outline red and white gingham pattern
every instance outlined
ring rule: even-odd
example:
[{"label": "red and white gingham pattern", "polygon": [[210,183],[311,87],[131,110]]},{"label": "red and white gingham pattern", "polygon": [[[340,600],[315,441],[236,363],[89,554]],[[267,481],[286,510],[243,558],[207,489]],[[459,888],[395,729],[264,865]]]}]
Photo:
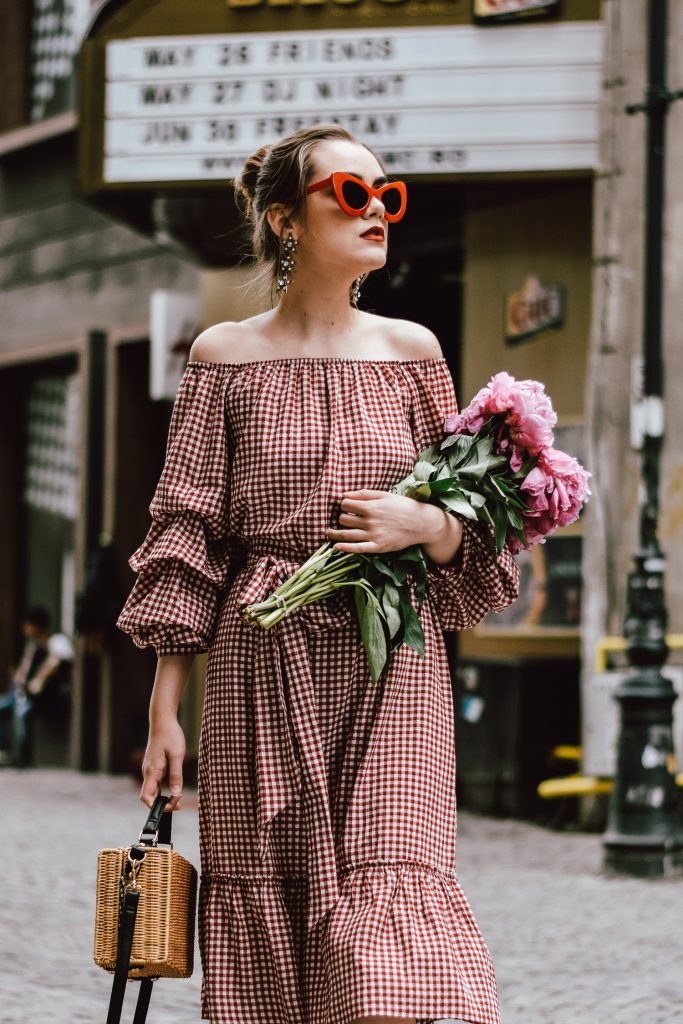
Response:
[{"label": "red and white gingham pattern", "polygon": [[502,609],[517,596],[518,570],[507,549],[494,564],[477,529],[466,523],[460,567],[430,565],[422,618],[426,655],[402,646],[376,685],[370,679],[349,590],[300,610],[267,632],[244,621],[243,606],[268,594],[323,542],[325,527],[336,524],[342,494],[361,487],[387,489],[410,471],[418,451],[440,438],[444,417],[456,409],[453,385],[445,359],[358,360],[333,357],[285,358],[236,364],[190,363],[181,381],[170,425],[166,464],[150,507],[153,525],[129,563],[140,573],[117,623],[141,647],[153,644],[158,654],[209,650],[199,755],[200,869],[199,934],[203,967],[202,1016],[212,1021],[281,1024],[344,1024],[367,1015],[406,1016],[429,1022],[441,1018],[499,1024],[498,999],[492,960],[455,873],[455,759],[451,682],[441,630],[470,627],[490,609]]}]

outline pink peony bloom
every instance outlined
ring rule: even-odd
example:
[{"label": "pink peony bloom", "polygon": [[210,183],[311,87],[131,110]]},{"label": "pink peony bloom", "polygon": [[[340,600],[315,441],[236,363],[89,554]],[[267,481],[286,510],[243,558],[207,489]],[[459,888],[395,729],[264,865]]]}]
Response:
[{"label": "pink peony bloom", "polygon": [[527,455],[535,455],[553,443],[553,429],[557,418],[542,383],[532,380],[517,381],[504,371],[492,376],[487,386],[481,389],[465,409],[458,415],[448,417],[445,424],[445,432],[475,434],[492,416],[503,415],[504,427],[497,438],[500,451],[507,451],[508,439],[512,446],[511,465],[514,471],[518,471]]},{"label": "pink peony bloom", "polygon": [[537,465],[528,474],[521,485],[521,490],[525,492],[523,496],[526,504],[538,512],[547,510],[549,506],[546,491],[547,488],[552,485],[552,480],[549,479],[543,468]]},{"label": "pink peony bloom", "polygon": [[552,447],[554,438],[553,431],[557,418],[543,384],[532,379],[518,381],[505,371],[492,376],[486,387],[482,388],[465,409],[446,418],[444,422],[444,434],[464,433],[473,436],[494,417],[494,450],[508,457],[510,473],[515,475],[529,458],[535,459],[535,465],[521,482],[516,478],[520,496],[529,509],[523,514],[524,538],[520,540],[511,535],[506,539],[510,550],[515,553],[541,542],[556,529],[576,520],[589,494],[588,481],[589,475],[575,458]]},{"label": "pink peony bloom", "polygon": [[527,546],[543,541],[548,534],[575,521],[590,493],[588,482],[590,475],[575,458],[554,448],[546,448],[540,454],[537,464],[529,473],[521,485],[522,496],[531,510],[524,514],[524,533]]},{"label": "pink peony bloom", "polygon": [[506,543],[512,554],[517,554],[528,547],[528,545],[524,544],[515,537],[511,536],[507,539]]}]

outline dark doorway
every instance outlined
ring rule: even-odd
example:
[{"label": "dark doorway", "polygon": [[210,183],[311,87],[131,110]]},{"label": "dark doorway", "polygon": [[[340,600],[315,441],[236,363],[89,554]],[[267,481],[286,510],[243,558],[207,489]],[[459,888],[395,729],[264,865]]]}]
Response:
[{"label": "dark doorway", "polygon": [[390,227],[388,260],[384,269],[372,273],[363,286],[360,307],[384,316],[410,320],[423,324],[434,332],[439,340],[457,388],[460,372],[462,305],[462,222],[457,191],[452,184],[433,183],[409,184],[409,205],[404,221]]},{"label": "dark doorway", "polygon": [[[120,599],[125,600],[135,581],[135,575],[126,560],[142,542],[150,525],[149,505],[163,467],[167,434],[173,402],[152,400],[149,396],[149,344],[146,338],[118,346],[116,361],[116,409],[114,443],[114,536],[121,590]],[[116,773],[131,770],[137,753],[146,746],[148,727],[148,709],[156,668],[156,657],[152,647],[142,652],[120,630],[114,630],[112,643],[111,738],[111,763],[107,768]]]}]

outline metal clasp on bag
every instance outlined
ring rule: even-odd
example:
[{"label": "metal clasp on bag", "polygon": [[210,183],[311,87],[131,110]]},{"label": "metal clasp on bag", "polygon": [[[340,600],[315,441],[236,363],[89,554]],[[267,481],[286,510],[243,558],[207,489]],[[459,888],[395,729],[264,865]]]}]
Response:
[{"label": "metal clasp on bag", "polygon": [[141,845],[136,844],[128,850],[124,872],[124,883],[123,887],[125,892],[132,891],[140,891],[141,887],[138,881],[138,874],[141,866],[147,854],[145,848]]},{"label": "metal clasp on bag", "polygon": [[159,829],[153,832],[145,832],[144,829],[140,832],[138,842],[147,845],[156,846],[158,842]]},{"label": "metal clasp on bag", "polygon": [[159,829],[153,832],[145,832],[144,829],[140,832],[138,843],[155,848],[160,847],[164,849],[173,849],[173,842],[159,844],[158,840],[159,834]]}]

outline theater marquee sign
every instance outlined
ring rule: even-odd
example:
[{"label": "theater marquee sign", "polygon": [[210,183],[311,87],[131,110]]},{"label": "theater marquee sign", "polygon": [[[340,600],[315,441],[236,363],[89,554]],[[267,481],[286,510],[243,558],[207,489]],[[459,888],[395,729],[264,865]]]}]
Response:
[{"label": "theater marquee sign", "polygon": [[[84,116],[94,122],[92,137],[97,148],[85,162],[84,185],[91,191],[160,184],[194,185],[229,181],[252,150],[300,126],[326,120],[342,124],[376,149],[392,172],[409,174],[590,169],[595,165],[602,55],[602,24],[595,20],[572,20],[490,28],[447,21],[447,3],[338,2],[285,4],[264,0],[223,0],[223,23],[252,28],[259,16],[266,19],[263,30],[135,35],[131,27],[119,38],[104,38],[83,64],[95,74],[91,98],[84,101]],[[290,13],[298,26],[309,17],[311,28],[267,31],[279,17],[284,28],[292,23]],[[384,24],[364,24],[363,14],[369,12]],[[450,8],[463,10],[459,0],[451,0]],[[203,6],[193,5],[195,23]]]}]

